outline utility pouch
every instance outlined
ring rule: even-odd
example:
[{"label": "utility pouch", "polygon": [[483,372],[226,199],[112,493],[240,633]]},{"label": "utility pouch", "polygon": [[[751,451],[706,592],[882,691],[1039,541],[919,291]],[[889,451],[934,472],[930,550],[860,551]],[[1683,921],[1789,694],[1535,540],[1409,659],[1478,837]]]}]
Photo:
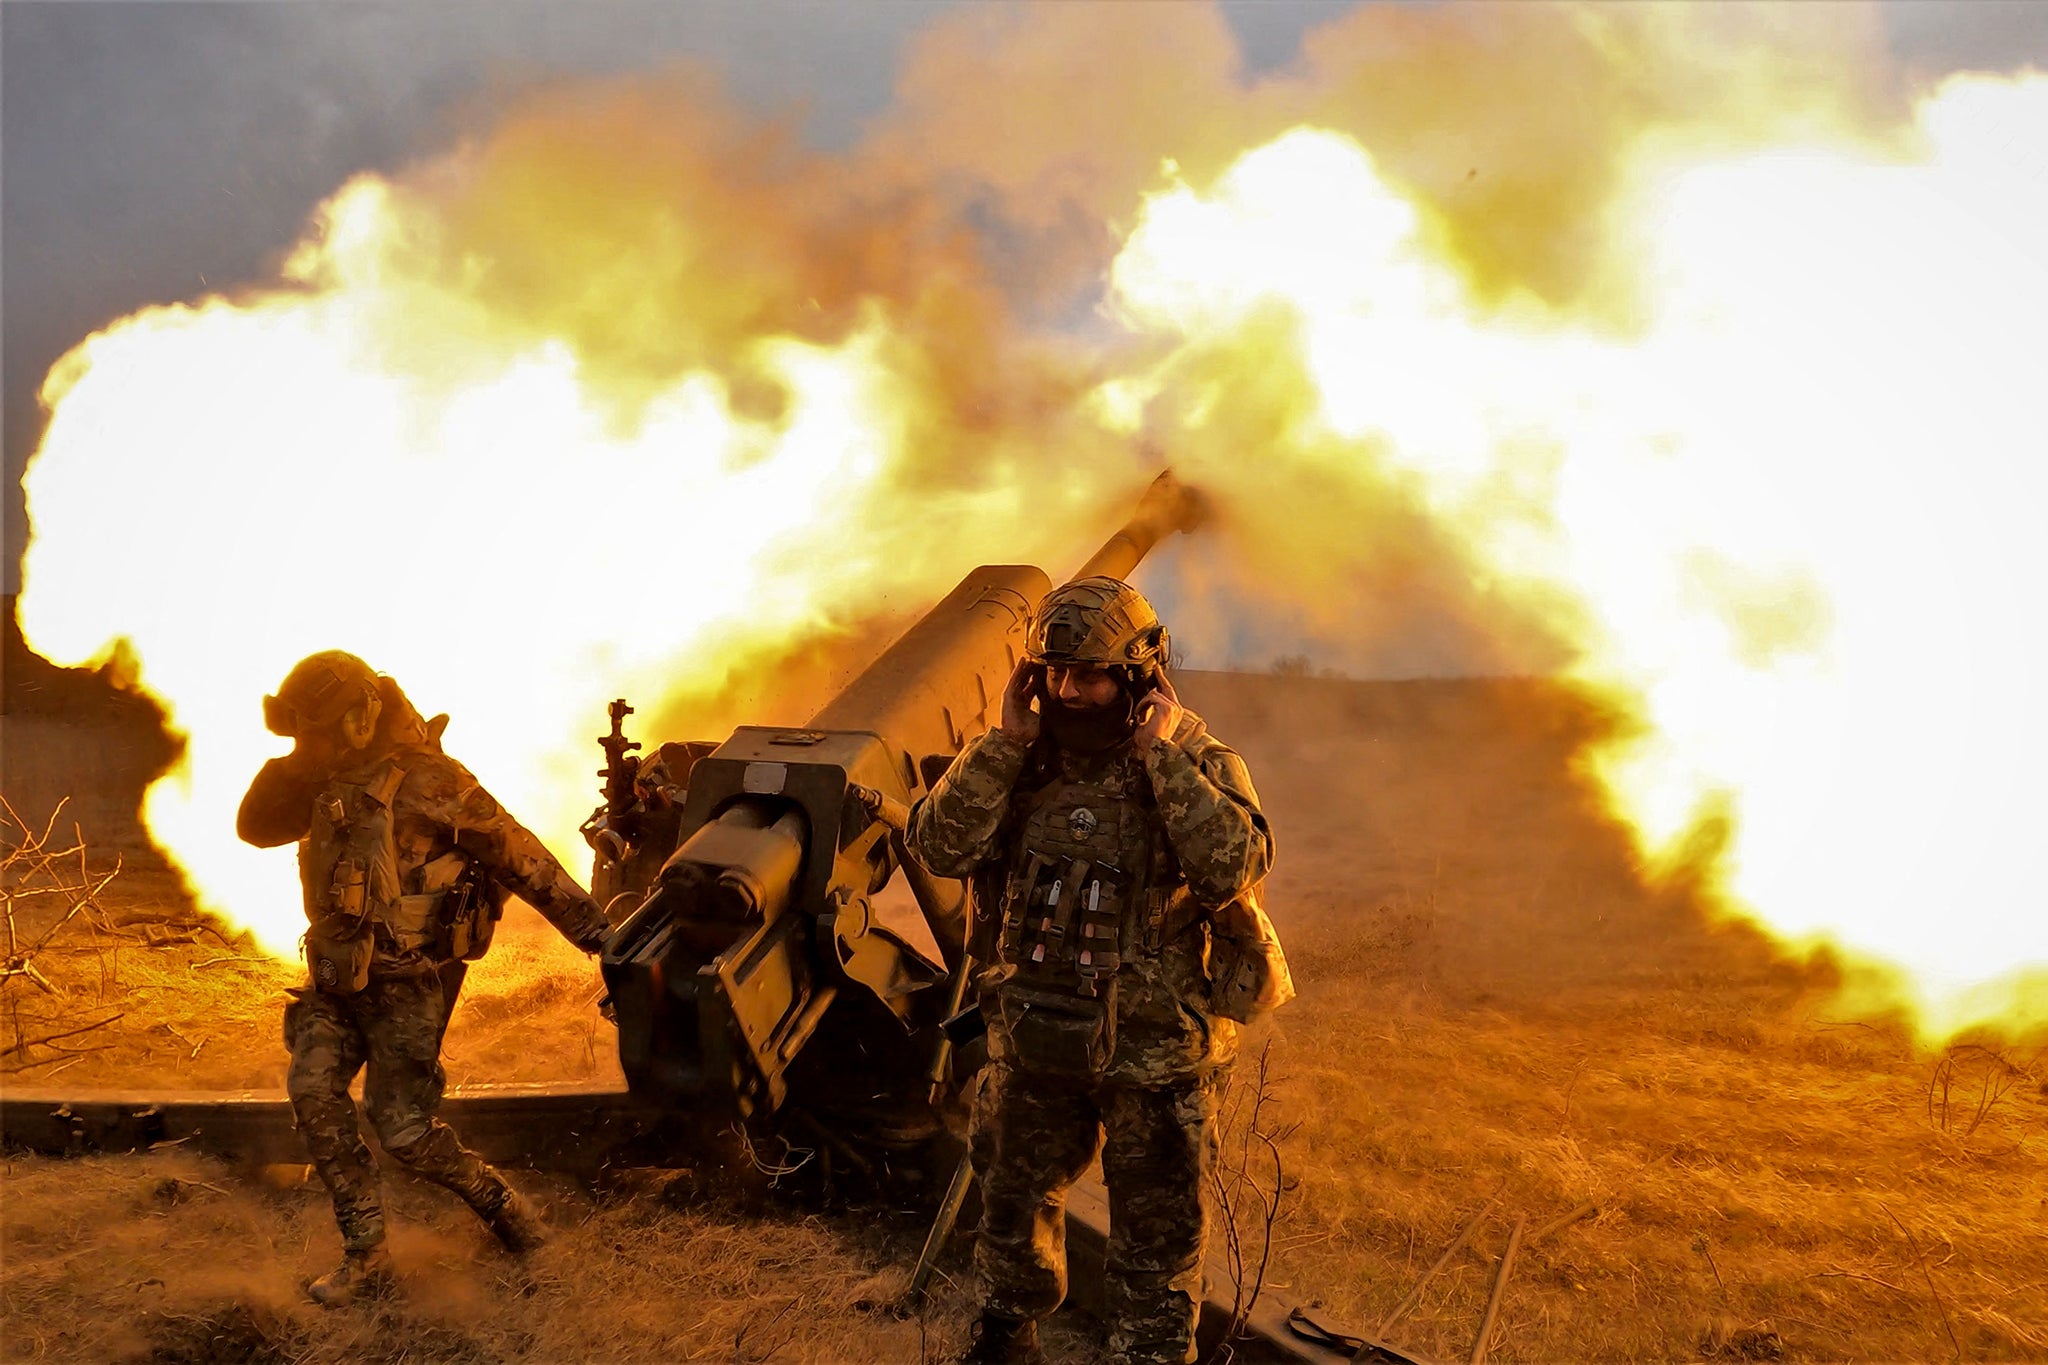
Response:
[{"label": "utility pouch", "polygon": [[311,979],[317,989],[334,995],[354,995],[368,985],[374,941],[368,920],[337,915],[325,917],[310,926],[303,939]]},{"label": "utility pouch", "polygon": [[1107,1069],[1115,1043],[1115,978],[1105,979],[1097,996],[1088,997],[1020,989],[1013,982],[1006,985],[1000,997],[1008,1041],[1018,1063],[1029,1069],[1063,1076],[1086,1077],[1100,1075]]},{"label": "utility pouch", "polygon": [[1270,919],[1265,914],[1256,888],[1223,908],[1213,916],[1209,963],[1210,1012],[1244,1024],[1289,1002],[1296,994],[1282,947]]}]

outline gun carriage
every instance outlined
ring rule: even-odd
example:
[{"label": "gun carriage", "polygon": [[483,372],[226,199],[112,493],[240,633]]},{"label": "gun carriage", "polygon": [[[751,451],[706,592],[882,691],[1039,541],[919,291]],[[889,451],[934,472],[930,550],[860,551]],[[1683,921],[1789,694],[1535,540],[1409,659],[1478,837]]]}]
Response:
[{"label": "gun carriage", "polygon": [[[1001,694],[1019,657],[1031,613],[1052,582],[1031,565],[978,567],[801,728],[742,726],[722,744],[666,743],[642,759],[618,723],[631,709],[616,701],[606,749],[606,801],[584,829],[598,855],[592,885],[617,927],[601,961],[628,1085],[645,1102],[720,1123],[800,1114],[806,1123],[886,1149],[913,1147],[932,1138],[976,1059],[971,1048],[957,1056],[942,1024],[960,1009],[968,981],[966,891],[959,882],[927,875],[903,856],[902,815],[972,737],[999,719]],[[1125,577],[1162,537],[1193,525],[1199,502],[1166,474],[1150,487],[1133,516],[1078,572]]]}]

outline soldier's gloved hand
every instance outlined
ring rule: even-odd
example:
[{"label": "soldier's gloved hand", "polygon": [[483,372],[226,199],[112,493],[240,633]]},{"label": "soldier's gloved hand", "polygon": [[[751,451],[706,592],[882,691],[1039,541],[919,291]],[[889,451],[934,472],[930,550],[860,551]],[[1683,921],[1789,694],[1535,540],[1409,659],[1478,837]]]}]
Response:
[{"label": "soldier's gloved hand", "polygon": [[333,734],[326,728],[305,730],[294,736],[294,747],[283,761],[285,768],[294,776],[307,781],[327,779],[333,772],[341,754],[340,745]]},{"label": "soldier's gloved hand", "polygon": [[594,900],[585,903],[586,914],[581,918],[580,926],[572,938],[573,944],[581,951],[591,954],[601,953],[607,944],[612,929]]}]

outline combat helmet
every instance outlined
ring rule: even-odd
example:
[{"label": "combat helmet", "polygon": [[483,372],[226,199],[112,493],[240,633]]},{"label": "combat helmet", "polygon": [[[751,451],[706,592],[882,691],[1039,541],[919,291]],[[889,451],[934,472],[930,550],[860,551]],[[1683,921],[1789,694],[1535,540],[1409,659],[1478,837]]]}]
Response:
[{"label": "combat helmet", "polygon": [[266,726],[272,733],[287,737],[335,723],[357,704],[379,696],[378,675],[363,660],[343,650],[326,650],[308,656],[292,667],[275,694],[264,698],[263,709]]},{"label": "combat helmet", "polygon": [[1132,681],[1166,665],[1169,645],[1168,635],[1151,604],[1137,590],[1121,580],[1104,576],[1076,579],[1046,594],[1033,618],[1026,642],[1027,657],[1034,663],[1056,666],[1105,667]]}]

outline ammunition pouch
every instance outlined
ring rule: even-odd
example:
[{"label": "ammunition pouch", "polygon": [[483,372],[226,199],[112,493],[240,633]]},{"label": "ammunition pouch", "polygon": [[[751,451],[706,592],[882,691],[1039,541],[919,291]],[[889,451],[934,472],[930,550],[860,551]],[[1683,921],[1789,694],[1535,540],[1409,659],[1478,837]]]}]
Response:
[{"label": "ammunition pouch", "polygon": [[445,897],[445,893],[405,895],[396,898],[383,920],[384,927],[396,952],[403,953],[427,948],[434,943],[437,912]]},{"label": "ammunition pouch", "polygon": [[459,853],[448,853],[421,869],[421,884],[432,904],[423,942],[430,945],[436,959],[445,962],[478,960],[486,953],[503,906],[481,865]]},{"label": "ammunition pouch", "polygon": [[493,938],[496,925],[502,913],[502,903],[480,875],[474,882],[468,881],[449,893],[440,910],[440,936],[437,941],[437,956],[450,961],[475,961],[484,956]]},{"label": "ammunition pouch", "polygon": [[1209,957],[1210,1013],[1244,1024],[1289,1002],[1296,994],[1282,946],[1254,888],[1213,916]]},{"label": "ammunition pouch", "polygon": [[327,906],[334,916],[357,920],[361,920],[366,911],[368,878],[365,866],[360,861],[344,858],[334,864],[327,892]]},{"label": "ammunition pouch", "polygon": [[1133,903],[1143,901],[1127,873],[1109,863],[1028,852],[1012,883],[999,929],[998,947],[1001,960],[1018,965],[1019,971],[1035,978],[1061,978],[1065,989],[1093,993],[1092,981],[1113,976],[1122,962],[1125,923]]},{"label": "ammunition pouch", "polygon": [[1014,982],[1004,984],[998,996],[1006,1036],[1016,1063],[1026,1069],[1062,1076],[1083,1077],[1098,1076],[1106,1070],[1115,1047],[1116,985],[1114,976],[1103,980],[1098,995],[1084,996],[1019,988]]},{"label": "ammunition pouch", "polygon": [[369,982],[371,961],[375,946],[371,925],[367,918],[336,915],[324,917],[310,926],[303,940],[311,981],[316,989],[335,995],[353,995],[363,990]]},{"label": "ammunition pouch", "polygon": [[[400,889],[392,830],[391,803],[406,774],[393,760],[386,759],[360,778],[335,779],[313,800],[311,827],[300,848],[300,867],[306,914],[314,935],[339,941],[359,929],[367,934],[369,922],[388,923],[396,913]],[[348,933],[332,933],[318,927],[337,923],[352,926]]]}]

